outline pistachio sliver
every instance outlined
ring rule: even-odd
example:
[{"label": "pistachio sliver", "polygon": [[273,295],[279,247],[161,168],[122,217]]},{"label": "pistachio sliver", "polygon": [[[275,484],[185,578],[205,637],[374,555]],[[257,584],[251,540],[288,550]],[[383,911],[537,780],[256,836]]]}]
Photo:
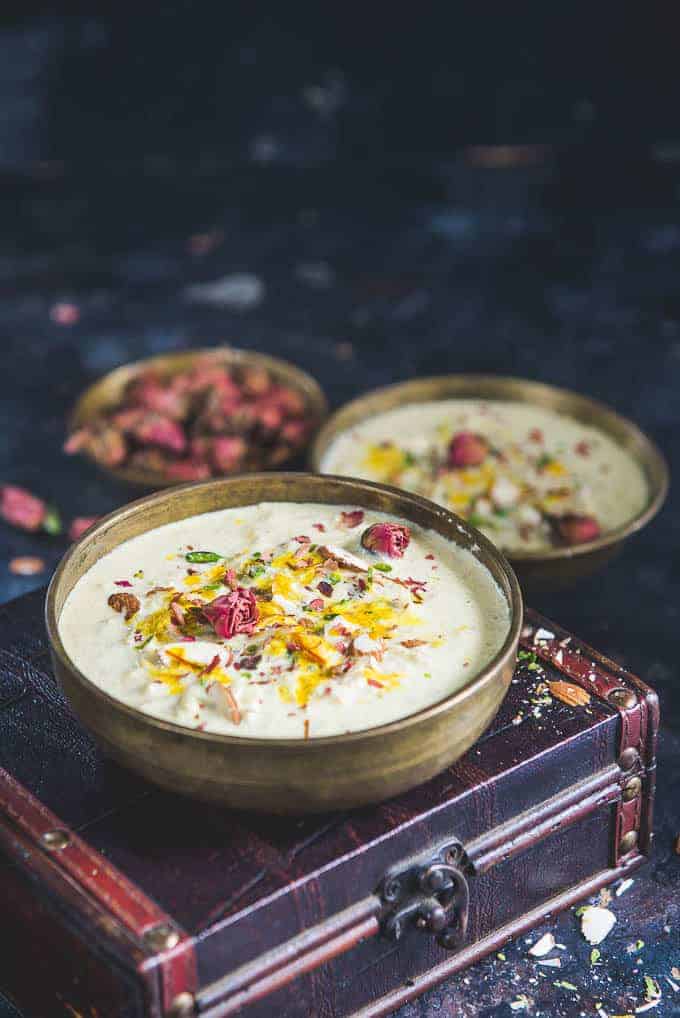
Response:
[{"label": "pistachio sliver", "polygon": [[185,559],[191,563],[213,563],[219,561],[223,556],[211,551],[194,551],[186,554]]}]

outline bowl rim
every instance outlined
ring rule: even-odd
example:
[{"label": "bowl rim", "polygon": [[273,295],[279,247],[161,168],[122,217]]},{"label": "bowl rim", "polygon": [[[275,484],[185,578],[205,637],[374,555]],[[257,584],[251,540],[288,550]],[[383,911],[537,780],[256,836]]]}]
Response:
[{"label": "bowl rim", "polygon": [[[68,413],[66,431],[68,436],[91,420],[93,415],[85,411],[85,405],[98,391],[121,382],[125,384],[147,369],[170,367],[169,374],[173,374],[172,363],[187,362],[204,357],[222,358],[233,365],[250,363],[264,368],[274,375],[284,376],[289,384],[303,395],[314,419],[315,434],[329,416],[329,402],[326,393],[316,378],[302,367],[287,359],[263,352],[221,343],[214,346],[182,347],[134,360],[123,362],[92,381],[81,391]],[[118,480],[140,488],[176,487],[183,483],[169,480],[163,473],[126,466],[106,467],[85,451],[83,455],[99,469]],[[291,452],[284,463],[307,453],[312,441],[308,439],[305,444]],[[210,479],[215,480],[235,475],[224,474]],[[182,365],[178,364],[174,371],[182,371]]]},{"label": "bowl rim", "polygon": [[[107,708],[121,711],[129,717],[171,734],[231,747],[254,747],[283,750],[304,747],[323,747],[382,737],[423,722],[461,704],[490,682],[514,658],[523,623],[523,597],[517,577],[507,559],[486,537],[453,513],[420,496],[389,486],[342,476],[311,474],[303,472],[262,472],[231,478],[220,478],[163,489],[132,501],[104,516],[70,547],[60,561],[50,581],[45,599],[44,616],[50,647],[62,666],[74,679]],[[358,487],[395,495],[444,520],[468,538],[469,542],[490,557],[506,582],[508,591],[501,590],[509,608],[510,625],[501,647],[489,661],[461,687],[440,700],[414,713],[379,726],[328,736],[304,738],[281,738],[245,737],[202,731],[161,719],[130,706],[104,690],[77,668],[66,651],[60,636],[56,602],[64,576],[72,560],[82,553],[83,548],[111,525],[144,511],[152,503],[238,480],[272,481],[276,478],[286,480],[313,478],[315,483],[328,479],[347,486],[350,493]],[[489,575],[489,567],[470,546],[469,548]],[[500,585],[492,573],[492,580]]]},{"label": "bowl rim", "polygon": [[[347,402],[332,413],[321,426],[309,447],[308,463],[313,471],[320,472],[322,459],[336,437],[360,422],[356,421],[337,431],[336,424],[346,414],[370,407],[374,400],[390,395],[403,395],[407,397],[422,387],[453,386],[450,395],[444,393],[430,398],[423,396],[405,400],[405,404],[435,402],[458,398],[475,398],[474,388],[497,390],[495,395],[478,394],[480,399],[517,402],[532,405],[532,399],[518,395],[521,388],[539,398],[536,404],[549,408],[550,400],[557,399],[592,412],[596,418],[589,426],[606,434],[618,445],[622,445],[610,432],[600,426],[599,421],[605,419],[626,433],[644,455],[626,449],[643,470],[648,488],[648,498],[644,507],[629,521],[603,533],[596,539],[576,545],[557,546],[543,550],[507,550],[503,552],[511,563],[556,562],[602,551],[626,539],[640,530],[656,516],[666,500],[670,481],[670,472],[667,460],[656,444],[637,424],[602,401],[566,388],[519,376],[467,373],[422,376],[372,389]],[[567,408],[555,412],[574,417]]]}]

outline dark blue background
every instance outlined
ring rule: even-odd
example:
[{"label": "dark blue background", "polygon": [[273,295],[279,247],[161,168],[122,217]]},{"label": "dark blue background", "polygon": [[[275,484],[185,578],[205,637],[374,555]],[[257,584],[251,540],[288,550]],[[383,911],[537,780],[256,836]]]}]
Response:
[{"label": "dark blue background", "polygon": [[[680,452],[680,143],[677,139],[678,66],[672,16],[652,4],[642,18],[605,4],[584,15],[543,9],[521,20],[513,9],[435,15],[426,5],[410,15],[300,6],[288,19],[232,11],[208,23],[196,9],[180,3],[158,14],[0,16],[0,377],[0,482],[21,483],[59,504],[66,517],[106,512],[131,497],[87,464],[61,455],[66,412],[87,382],[126,360],[185,346],[226,342],[287,357],[316,374],[334,406],[375,385],[427,373],[470,371],[509,373],[561,384],[600,398],[634,419],[660,443],[675,472]],[[572,915],[561,919],[558,937],[569,947],[566,967],[534,987],[522,942],[507,950],[508,963],[490,962],[402,1011],[404,1018],[438,1014],[507,1015],[514,993],[529,992],[541,1002],[533,1013],[575,1015],[602,999],[608,1013],[623,1013],[643,1000],[642,973],[663,977],[679,962],[678,860],[670,845],[680,826],[677,745],[669,734],[664,743],[657,855],[634,891],[615,903],[620,922],[602,950],[606,968],[592,974]],[[660,690],[666,726],[680,725],[680,703],[675,679],[680,600],[677,503],[673,492],[664,512],[607,571],[571,593],[533,598],[534,605],[625,662]],[[52,569],[67,541],[29,536],[0,527],[0,598],[14,597],[46,580],[16,578],[7,568],[15,554],[39,554]],[[265,287],[262,300],[247,311],[193,304],[184,287],[237,272],[255,275]],[[224,239],[206,256],[191,255],[189,236],[218,229]],[[80,320],[70,327],[51,318],[59,301],[75,305]],[[624,948],[640,936],[648,942],[639,970]],[[664,983],[664,999],[653,1015],[676,1014],[671,987]],[[578,984],[584,999],[552,986],[552,976]]]}]

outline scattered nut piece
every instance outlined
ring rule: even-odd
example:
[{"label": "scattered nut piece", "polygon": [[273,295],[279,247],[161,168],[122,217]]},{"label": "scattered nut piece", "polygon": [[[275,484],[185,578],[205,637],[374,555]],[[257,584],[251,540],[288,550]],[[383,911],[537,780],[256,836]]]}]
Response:
[{"label": "scattered nut piece", "polygon": [[45,570],[45,564],[44,560],[38,557],[30,556],[20,556],[12,559],[9,563],[9,568],[12,574],[26,576],[37,575]]},{"label": "scattered nut piece", "polygon": [[590,694],[579,686],[559,680],[554,681],[548,681],[547,685],[552,696],[565,703],[571,706],[586,706],[590,701]]},{"label": "scattered nut piece", "polygon": [[608,936],[616,922],[616,916],[608,909],[596,906],[586,906],[581,915],[581,931],[585,939],[592,945],[596,945],[600,943]]},{"label": "scattered nut piece", "polygon": [[125,613],[125,620],[129,621],[132,617],[140,608],[140,603],[137,597],[133,594],[116,592],[110,595],[108,599],[108,603],[116,612]]},{"label": "scattered nut piece", "polygon": [[603,887],[600,891],[598,895],[598,902],[600,906],[604,908],[608,906],[614,898],[608,887]]},{"label": "scattered nut piece", "polygon": [[546,933],[532,946],[528,952],[531,956],[541,958],[548,954],[555,946],[555,938],[552,933]]}]

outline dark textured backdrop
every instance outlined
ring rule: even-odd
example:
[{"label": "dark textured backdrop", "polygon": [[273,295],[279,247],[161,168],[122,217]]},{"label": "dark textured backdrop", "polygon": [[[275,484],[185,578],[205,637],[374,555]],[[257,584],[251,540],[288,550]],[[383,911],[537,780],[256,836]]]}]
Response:
[{"label": "dark textured backdrop", "polygon": [[[477,13],[434,24],[424,8],[416,23],[392,11],[390,18],[300,7],[291,23],[244,15],[209,25],[186,4],[158,15],[50,18],[0,15],[0,379],[0,480],[21,483],[60,504],[66,518],[109,511],[130,497],[86,464],[60,454],[66,412],[87,381],[130,358],[189,345],[227,342],[288,357],[317,375],[335,406],[371,386],[424,373],[468,371],[511,373],[571,387],[605,400],[649,431],[678,469],[680,410],[680,146],[676,141],[677,63],[670,15],[650,7],[642,24],[603,5],[585,19],[545,11],[531,20]],[[563,969],[534,985],[522,943],[453,984],[402,1010],[403,1017],[512,1015],[509,1002],[522,991],[536,998],[533,1014],[591,1015],[598,1000],[610,1016],[644,1004],[644,973],[661,979],[665,996],[652,1015],[679,1014],[666,974],[680,962],[678,870],[670,839],[680,830],[677,745],[668,735],[663,763],[657,857],[633,893],[614,905],[621,922],[603,947],[604,969],[591,970],[572,915],[561,920],[559,938],[568,946]],[[621,659],[660,690],[666,726],[680,726],[680,701],[675,678],[680,606],[677,502],[672,494],[664,512],[607,571],[575,593],[534,598],[535,606]],[[48,579],[13,577],[7,563],[15,554],[39,554],[51,569],[66,546],[65,540],[29,537],[0,527],[0,598],[14,597]],[[246,308],[191,302],[185,287],[237,273],[260,281],[260,297]],[[216,244],[208,254],[192,253],[191,236],[209,232]],[[639,938],[648,941],[641,955],[624,951]],[[578,993],[552,986],[555,978],[574,983]]]}]

